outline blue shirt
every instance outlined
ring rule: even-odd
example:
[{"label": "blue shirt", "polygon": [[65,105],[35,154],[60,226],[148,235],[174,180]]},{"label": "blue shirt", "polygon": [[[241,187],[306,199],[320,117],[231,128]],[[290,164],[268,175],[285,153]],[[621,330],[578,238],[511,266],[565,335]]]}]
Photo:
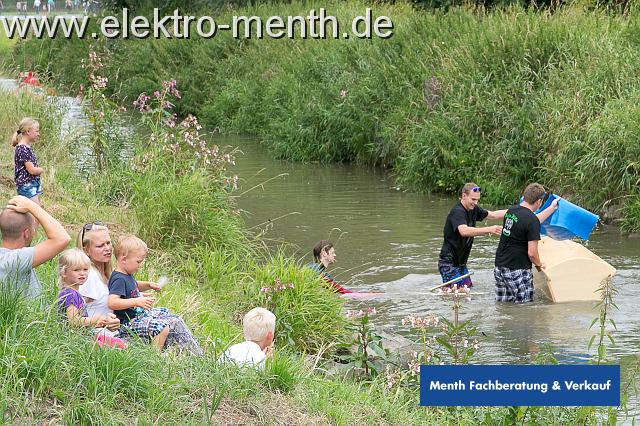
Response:
[{"label": "blue shirt", "polygon": [[[140,297],[140,294],[137,283],[133,276],[115,271],[111,274],[108,284],[109,295],[118,295],[120,298],[125,299]],[[114,313],[122,324],[128,324],[132,319],[136,318],[137,314],[135,307],[122,310],[114,310]]]}]

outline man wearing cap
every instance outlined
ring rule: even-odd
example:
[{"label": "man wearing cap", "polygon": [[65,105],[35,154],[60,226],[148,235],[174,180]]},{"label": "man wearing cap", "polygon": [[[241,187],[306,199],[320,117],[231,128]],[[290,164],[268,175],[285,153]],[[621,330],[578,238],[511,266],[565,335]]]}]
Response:
[{"label": "man wearing cap", "polygon": [[540,238],[540,223],[545,221],[558,207],[558,198],[554,199],[548,207],[537,215],[533,213],[543,205],[547,193],[543,186],[537,183],[532,183],[525,188],[522,202],[508,209],[504,217],[504,221],[499,244],[496,252],[494,273],[495,281],[496,301],[505,302],[525,303],[533,301],[534,291],[533,277],[531,269],[533,263],[540,272],[546,267],[539,257],[538,248],[538,242]]},{"label": "man wearing cap", "polygon": [[[439,257],[438,268],[444,283],[465,275],[469,274],[466,264],[473,244],[474,237],[491,234],[500,235],[502,230],[502,226],[496,225],[484,227],[476,227],[476,222],[488,219],[502,219],[507,210],[488,211],[478,206],[481,193],[481,188],[471,181],[462,187],[460,201],[454,205],[447,216],[444,228],[444,240]],[[445,287],[445,291],[453,285],[471,287],[473,282],[467,277]]]}]

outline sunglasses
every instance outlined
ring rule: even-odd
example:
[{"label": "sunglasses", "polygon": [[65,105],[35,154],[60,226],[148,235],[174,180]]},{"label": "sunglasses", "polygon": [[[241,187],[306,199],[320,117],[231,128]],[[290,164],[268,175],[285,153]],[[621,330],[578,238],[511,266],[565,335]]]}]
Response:
[{"label": "sunglasses", "polygon": [[481,187],[477,186],[476,186],[472,188],[471,187],[471,191],[476,192],[481,192]]},{"label": "sunglasses", "polygon": [[99,221],[93,221],[95,222],[88,223],[84,225],[83,226],[82,232],[81,241],[84,241],[85,232],[88,231],[90,231],[94,226],[105,226],[103,222]]}]

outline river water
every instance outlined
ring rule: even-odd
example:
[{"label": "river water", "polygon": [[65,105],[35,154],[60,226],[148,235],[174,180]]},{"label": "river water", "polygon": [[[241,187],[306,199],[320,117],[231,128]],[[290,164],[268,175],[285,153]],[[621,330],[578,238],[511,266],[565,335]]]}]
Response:
[{"label": "river water", "polygon": [[[402,334],[408,333],[400,320],[410,314],[423,316],[432,313],[452,318],[452,297],[429,293],[426,288],[442,283],[436,265],[442,242],[442,230],[448,210],[458,201],[450,196],[423,195],[398,191],[394,186],[392,177],[377,169],[347,164],[327,165],[289,163],[275,160],[253,139],[229,138],[218,143],[236,146],[244,153],[237,157],[234,171],[241,177],[238,201],[247,225],[255,232],[263,232],[270,245],[286,242],[291,253],[305,263],[311,260],[311,248],[319,239],[331,239],[336,246],[337,260],[332,266],[332,275],[351,289],[359,291],[379,291],[387,293],[383,298],[364,301],[348,301],[351,308],[374,306],[378,312],[372,319],[373,323],[387,326]],[[522,306],[494,303],[492,266],[498,241],[496,237],[476,237],[468,267],[475,273],[473,277],[475,294],[463,301],[461,318],[473,320],[480,332],[480,351],[477,355],[478,361],[496,363],[527,363],[544,347],[550,346],[560,362],[583,363],[590,355],[586,345],[596,329],[589,330],[589,326],[598,313],[592,302],[554,304],[539,295],[534,303]],[[590,250],[617,268],[614,283],[619,292],[614,300],[620,309],[611,315],[620,330],[613,334],[616,343],[608,352],[616,358],[637,353],[640,342],[640,311],[637,307],[640,273],[640,240],[628,239],[614,226],[601,226],[593,233],[588,245]]]}]

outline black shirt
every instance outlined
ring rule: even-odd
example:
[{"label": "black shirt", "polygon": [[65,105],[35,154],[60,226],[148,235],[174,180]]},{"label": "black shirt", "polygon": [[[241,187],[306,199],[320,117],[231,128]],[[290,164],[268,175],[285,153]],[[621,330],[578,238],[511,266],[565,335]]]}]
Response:
[{"label": "black shirt", "polygon": [[[138,289],[137,283],[133,277],[133,276],[114,271],[112,273],[108,283],[109,293],[117,295],[124,299],[140,297],[140,293]],[[114,313],[123,324],[128,324],[130,320],[136,318],[137,313],[135,308],[128,308],[123,310],[114,310]]]},{"label": "black shirt", "polygon": [[470,253],[474,238],[472,237],[462,237],[457,230],[460,225],[466,225],[470,227],[475,227],[477,221],[482,221],[487,217],[489,212],[476,205],[473,210],[467,211],[459,201],[451,210],[447,217],[444,228],[444,240],[440,255],[440,259],[452,263],[457,266],[466,265]]},{"label": "black shirt", "polygon": [[531,261],[528,255],[528,241],[540,241],[540,224],[539,220],[532,211],[525,207],[519,205],[509,208],[504,217],[503,228],[495,258],[495,265],[499,267],[505,267],[511,269],[531,269],[532,265]]}]

